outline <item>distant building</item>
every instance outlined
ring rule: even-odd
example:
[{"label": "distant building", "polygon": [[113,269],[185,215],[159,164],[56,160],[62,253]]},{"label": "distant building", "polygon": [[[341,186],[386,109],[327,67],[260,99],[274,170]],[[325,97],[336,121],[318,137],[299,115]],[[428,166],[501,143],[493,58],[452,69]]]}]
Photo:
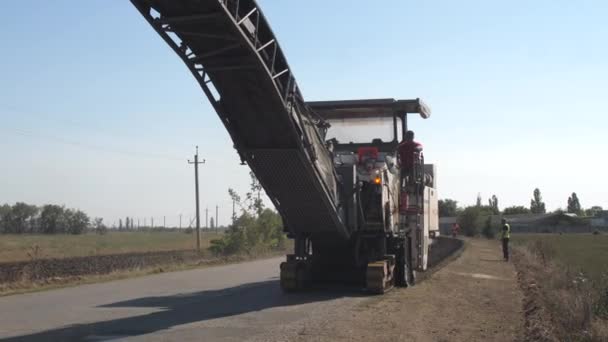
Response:
[{"label": "distant building", "polygon": [[588,220],[582,219],[575,214],[567,213],[550,213],[546,214],[536,214],[514,215],[504,216],[510,224],[513,232],[530,233],[587,233],[592,231],[591,225],[590,225]]},{"label": "distant building", "polygon": [[595,217],[591,218],[590,221],[591,226],[596,227],[608,227],[608,210],[604,210],[597,213]]},{"label": "distant building", "polygon": [[440,217],[439,220],[439,225],[440,235],[444,236],[448,236],[452,234],[452,229],[453,225],[457,222],[457,217]]}]

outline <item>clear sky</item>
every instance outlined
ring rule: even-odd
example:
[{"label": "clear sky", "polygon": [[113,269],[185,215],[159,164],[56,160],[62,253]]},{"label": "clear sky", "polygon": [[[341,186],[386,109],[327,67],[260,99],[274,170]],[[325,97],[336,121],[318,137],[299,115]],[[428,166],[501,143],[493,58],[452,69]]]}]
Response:
[{"label": "clear sky", "polygon": [[[411,119],[410,126],[424,145],[426,160],[437,163],[440,196],[471,205],[479,192],[485,200],[496,193],[500,206],[529,204],[533,189],[539,186],[549,209],[565,207],[568,194],[576,191],[584,208],[596,205],[608,206],[608,162],[605,154],[608,149],[608,1],[519,0],[515,1],[373,1],[331,0],[286,1],[259,0],[278,37],[307,100],[349,99],[383,97],[424,99],[434,110],[429,120]],[[177,224],[180,212],[186,221],[194,214],[193,170],[186,162],[197,144],[206,163],[201,169],[202,208],[220,206],[220,224],[227,222],[232,209],[227,190],[230,186],[244,193],[249,183],[247,167],[241,166],[227,133],[186,67],[126,0],[50,1],[0,1],[2,51],[0,58],[0,202],[55,203],[80,208],[110,224],[125,216],[160,220],[166,215],[168,224]]]}]

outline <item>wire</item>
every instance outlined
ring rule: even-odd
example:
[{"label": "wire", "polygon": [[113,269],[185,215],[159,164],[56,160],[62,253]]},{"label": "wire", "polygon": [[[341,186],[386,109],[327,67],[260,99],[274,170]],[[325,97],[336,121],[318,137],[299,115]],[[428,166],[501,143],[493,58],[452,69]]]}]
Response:
[{"label": "wire", "polygon": [[[68,140],[54,136],[48,135],[41,135],[35,132],[16,128],[14,132],[8,132],[25,137],[37,138],[56,143],[105,152],[126,155],[133,157],[141,157],[157,159],[162,159],[170,161],[182,161],[184,159],[162,154],[148,153],[115,148],[110,148],[98,145]],[[42,119],[47,122],[62,122],[65,124],[72,126],[76,126],[80,128],[91,129],[90,127],[82,123],[69,120],[57,120],[56,118],[50,119],[48,115],[42,115],[27,111],[24,111],[14,106],[5,104],[0,104],[0,106],[11,111],[37,118]],[[95,130],[98,131],[97,127]]]},{"label": "wire", "polygon": [[14,129],[14,131],[9,131],[9,133],[15,134],[20,136],[41,139],[56,143],[105,152],[125,155],[133,157],[141,157],[157,159],[162,159],[170,161],[183,161],[183,159],[161,154],[139,152],[122,149],[104,147],[104,146],[97,145],[68,140],[48,135],[41,135],[35,132],[19,129]]}]

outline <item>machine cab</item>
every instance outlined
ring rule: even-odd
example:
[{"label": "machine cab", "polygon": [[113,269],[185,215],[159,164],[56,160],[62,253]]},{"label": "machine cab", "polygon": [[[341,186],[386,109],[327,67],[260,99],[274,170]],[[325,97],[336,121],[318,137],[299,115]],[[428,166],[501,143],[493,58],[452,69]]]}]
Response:
[{"label": "machine cab", "polygon": [[391,163],[391,158],[395,158],[395,152],[407,129],[407,113],[417,113],[427,119],[430,115],[430,109],[420,100],[370,99],[372,100],[358,100],[336,101],[308,102],[309,107],[329,124],[325,132],[325,140],[335,156],[344,159],[348,159],[359,164],[363,164],[370,160]]}]

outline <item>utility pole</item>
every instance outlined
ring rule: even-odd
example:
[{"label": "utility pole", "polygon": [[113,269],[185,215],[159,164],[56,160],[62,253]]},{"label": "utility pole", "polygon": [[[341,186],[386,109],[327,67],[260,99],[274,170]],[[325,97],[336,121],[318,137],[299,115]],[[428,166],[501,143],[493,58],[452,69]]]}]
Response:
[{"label": "utility pole", "polygon": [[196,237],[197,241],[196,242],[197,249],[200,253],[200,224],[199,201],[199,193],[198,170],[198,165],[206,163],[204,159],[199,163],[198,156],[198,146],[196,146],[196,152],[194,156],[194,161],[192,162],[188,159],[188,163],[194,165],[195,173],[195,194],[196,216]]},{"label": "utility pole", "polygon": [[138,221],[136,222],[138,222],[137,227],[138,231],[140,228],[140,220],[138,217]]},{"label": "utility pole", "polygon": [[180,214],[179,217],[179,228],[181,231],[182,225],[182,214]]},{"label": "utility pole", "polygon": [[151,217],[151,228],[154,228],[154,219],[155,218]]},{"label": "utility pole", "polygon": [[215,226],[217,232],[218,230],[219,225],[218,216],[218,205],[216,205],[216,211]]},{"label": "utility pole", "polygon": [[206,211],[205,220],[205,228],[209,229],[207,228],[209,228],[208,221],[208,206],[205,211]]}]

